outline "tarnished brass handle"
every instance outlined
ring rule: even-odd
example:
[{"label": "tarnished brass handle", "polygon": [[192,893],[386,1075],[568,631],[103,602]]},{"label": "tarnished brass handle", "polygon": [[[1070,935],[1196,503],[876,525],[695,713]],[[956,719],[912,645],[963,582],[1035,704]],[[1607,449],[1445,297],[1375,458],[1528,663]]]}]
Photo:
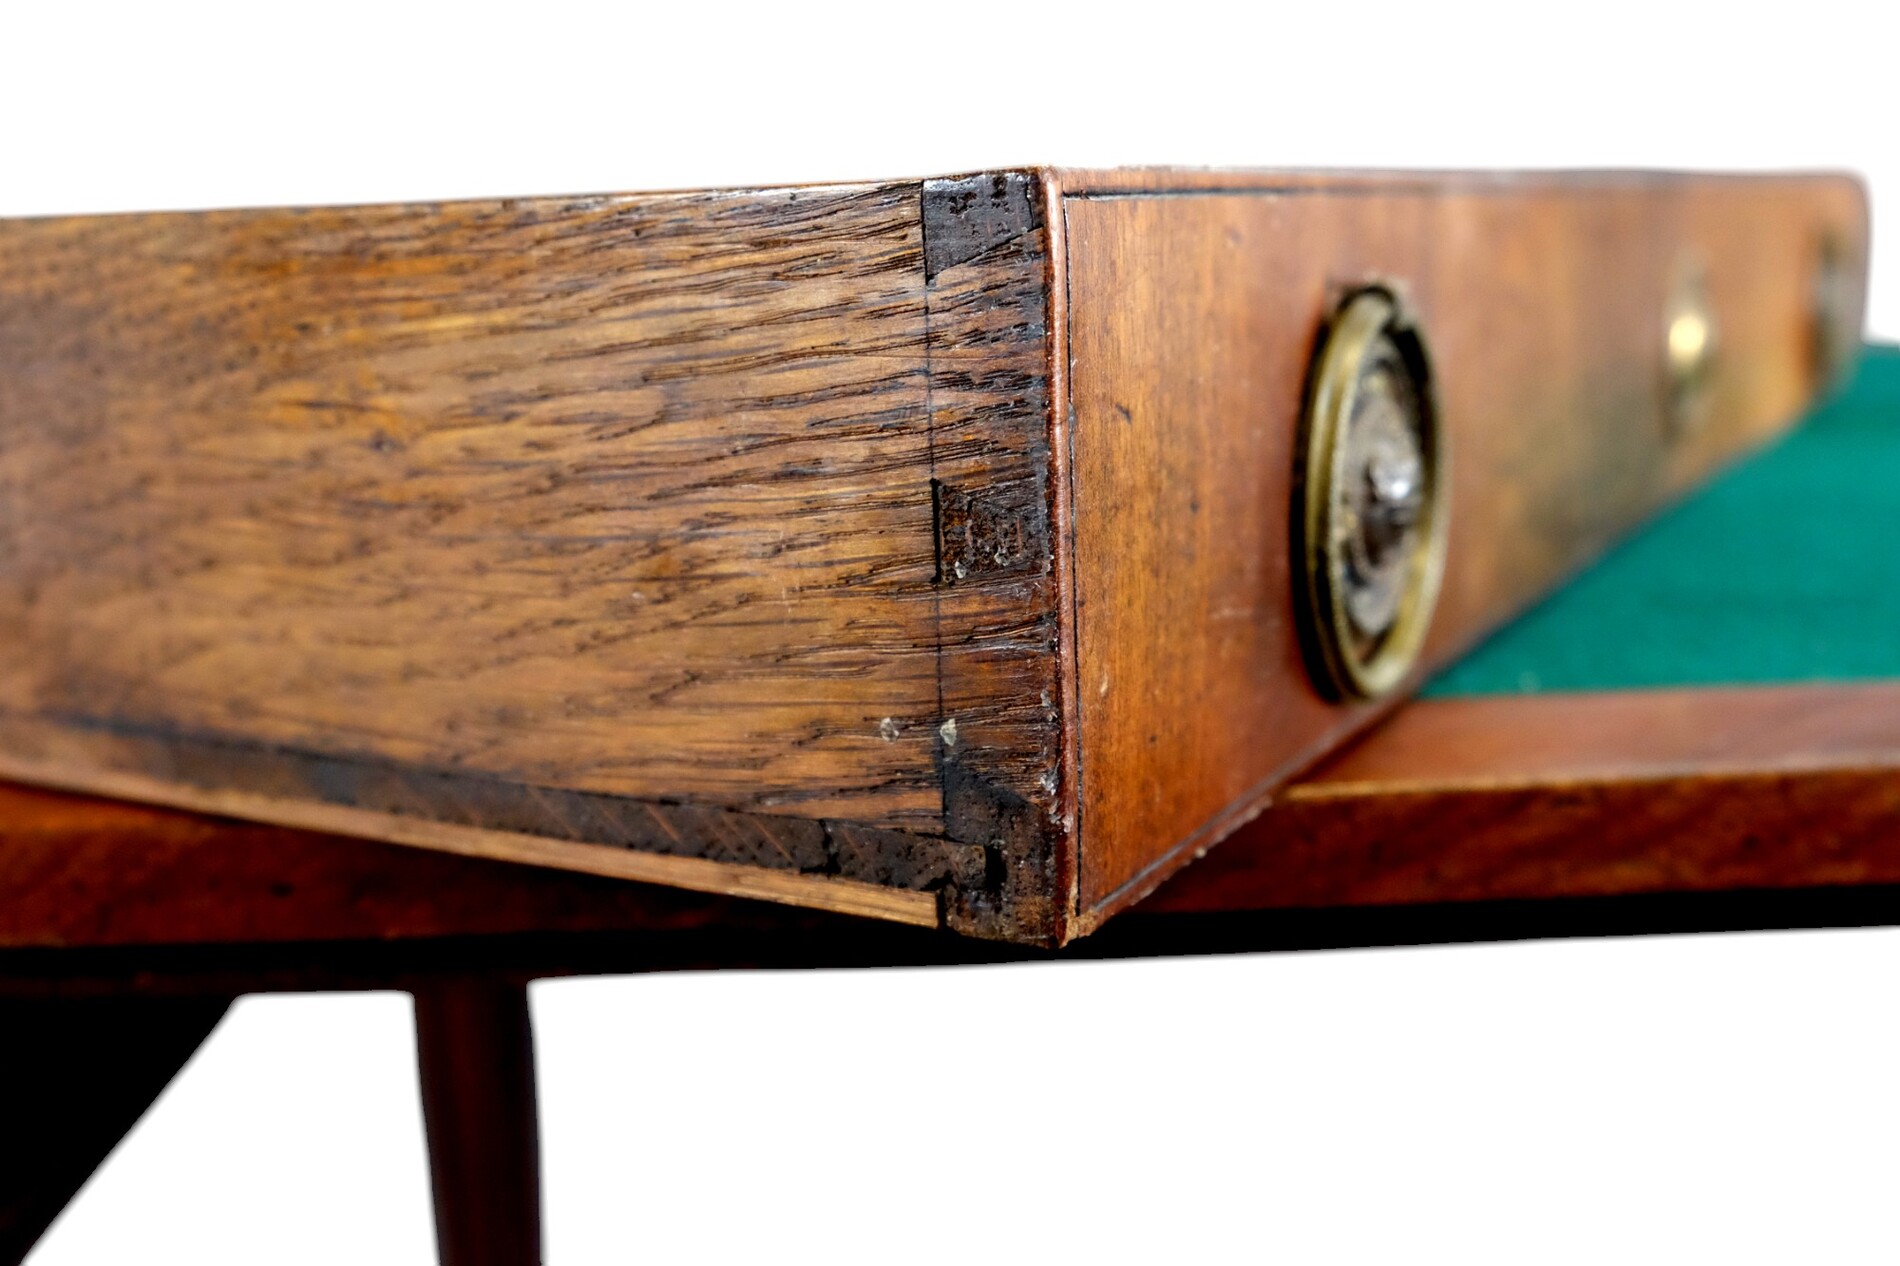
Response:
[{"label": "tarnished brass handle", "polygon": [[1416,324],[1391,290],[1372,286],[1348,296],[1333,316],[1316,355],[1304,422],[1294,530],[1303,638],[1317,683],[1333,698],[1376,698],[1392,690],[1414,665],[1429,624],[1442,574],[1446,539],[1446,459],[1427,350]]}]

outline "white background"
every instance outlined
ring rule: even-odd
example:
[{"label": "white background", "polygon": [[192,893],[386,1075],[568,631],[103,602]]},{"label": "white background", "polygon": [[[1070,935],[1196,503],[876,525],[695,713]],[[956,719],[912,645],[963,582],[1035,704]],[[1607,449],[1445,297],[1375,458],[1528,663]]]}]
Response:
[{"label": "white background", "polygon": [[[946,1261],[1751,1262],[1892,1260],[1900,1250],[1899,933],[1870,931],[1559,943],[959,971],[591,980],[537,986],[551,1261]],[[556,5],[10,6],[0,10],[0,214],[433,198],[918,175],[1023,162],[1262,165],[1852,167],[1871,180],[1878,244],[1900,237],[1900,136],[1887,5],[1706,3],[1045,6],[942,0],[899,8],[676,3],[654,10]],[[431,1235],[406,997],[373,995],[245,1001],[41,1245],[39,1263],[426,1263]],[[1897,255],[1876,245],[1872,328],[1900,334]]]}]

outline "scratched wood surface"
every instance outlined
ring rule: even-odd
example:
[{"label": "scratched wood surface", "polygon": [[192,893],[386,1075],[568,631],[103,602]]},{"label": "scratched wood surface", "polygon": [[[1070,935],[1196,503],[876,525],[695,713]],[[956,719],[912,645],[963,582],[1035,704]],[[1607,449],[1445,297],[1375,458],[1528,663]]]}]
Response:
[{"label": "scratched wood surface", "polygon": [[[1590,557],[1672,495],[1796,417],[1823,385],[1812,336],[1819,272],[1829,241],[1864,250],[1866,208],[1854,182],[1824,178],[1751,181],[1606,174],[1583,178],[1415,177],[1203,178],[1192,192],[1156,197],[1153,175],[1073,176],[1063,202],[1069,279],[1081,853],[1079,907],[1084,924],[1131,902],[1264,805],[1277,786],[1367,723],[1380,708],[1325,700],[1304,670],[1289,597],[1295,583],[1288,537],[1295,443],[1315,331],[1343,288],[1391,280],[1414,309],[1431,349],[1448,442],[1451,522],[1445,585],[1419,672],[1430,671]],[[1669,291],[1685,268],[1704,273],[1721,342],[1717,373],[1693,426],[1679,428],[1667,417],[1662,328]]]},{"label": "scratched wood surface", "polygon": [[[1020,172],[861,186],[0,222],[0,776],[279,823],[1050,944],[1081,933],[1259,806],[1275,784],[1373,718],[1316,702],[1288,643],[1283,529],[1299,381],[1327,288],[1380,272],[1414,290],[1433,329],[1454,427],[1453,572],[1435,655],[1515,608],[1673,489],[1796,412],[1812,392],[1808,289],[1823,234],[1864,259],[1864,209],[1851,181]],[[1682,249],[1706,262],[1729,353],[1707,426],[1668,450],[1650,441],[1660,340],[1653,300]]]},{"label": "scratched wood surface", "polygon": [[[1272,941],[1276,919],[1288,911],[1844,888],[1895,891],[1900,864],[1900,682],[1850,683],[1479,697],[1420,701],[1288,786],[1269,809],[1075,952],[1190,952],[1207,948],[1196,929],[1173,916],[1234,916],[1240,937]],[[350,946],[485,942],[500,948],[545,936],[630,938],[610,971],[685,966],[979,962],[1034,952],[862,919],[312,832],[0,784],[0,965],[31,956],[56,977],[74,951],[122,953],[147,964],[154,949],[223,949],[231,972],[249,957],[267,983],[271,946],[324,946],[343,965]],[[1441,934],[1459,935],[1456,916],[1440,924]]]},{"label": "scratched wood surface", "polygon": [[116,727],[336,752],[622,795],[693,795],[703,803],[900,823],[928,822],[939,809],[929,759],[937,676],[928,627],[933,549],[925,484],[883,475],[928,461],[917,189],[867,188],[832,192],[26,221],[0,229],[4,531],[5,707]]},{"label": "scratched wood surface", "polygon": [[[730,193],[40,220],[0,224],[0,633],[13,650],[0,670],[0,746],[16,774],[146,795],[216,793],[222,811],[267,814],[299,802],[912,890],[968,887],[974,919],[1016,917],[1011,885],[987,883],[988,821],[973,845],[947,838],[944,751],[951,753],[962,817],[1041,795],[1053,732],[1038,701],[1054,684],[1046,480],[1033,465],[1047,425],[1039,190],[1019,175],[997,185],[948,182]],[[836,901],[838,885],[792,883],[794,899]],[[936,515],[947,506],[964,531],[940,548]],[[676,867],[680,883],[720,884]]]}]

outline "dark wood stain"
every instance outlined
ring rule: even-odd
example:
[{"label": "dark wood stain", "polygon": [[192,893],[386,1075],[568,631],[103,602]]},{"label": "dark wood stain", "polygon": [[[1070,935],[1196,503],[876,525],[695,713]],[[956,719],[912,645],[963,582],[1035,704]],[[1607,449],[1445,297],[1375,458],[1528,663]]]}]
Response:
[{"label": "dark wood stain", "polygon": [[[925,891],[992,884],[987,840],[960,840],[943,819],[946,694],[975,768],[1032,792],[1048,737],[1011,695],[1037,675],[1014,662],[1028,631],[1049,626],[1048,480],[1036,463],[1046,424],[1046,257],[1023,174],[969,181],[782,191],[33,221],[0,225],[0,516],[0,623],[19,652],[0,675],[0,728],[12,755],[77,767],[98,763],[179,783]],[[940,248],[925,292],[925,213]],[[950,906],[994,908],[1001,896],[973,891]]]},{"label": "dark wood stain", "polygon": [[526,987],[516,982],[475,974],[437,979],[414,991],[418,1068],[429,1155],[439,1266],[538,1266],[542,1262],[541,1189],[533,1040]]},{"label": "dark wood stain", "polygon": [[[1815,387],[1808,306],[1818,241],[1864,242],[1860,191],[1840,180],[1031,172],[861,186],[0,222],[0,766],[12,776],[497,857],[566,865],[880,915],[1042,946],[1079,936],[1257,810],[1278,785],[1377,718],[1313,698],[1288,631],[1286,460],[1311,331],[1332,289],[1376,274],[1405,284],[1430,324],[1454,434],[1454,563],[1431,657],[1438,661],[1546,587],[1653,506],[1798,412]],[[1702,431],[1667,450],[1650,433],[1660,392],[1650,293],[1683,250],[1700,252],[1724,329],[1727,368]]]},{"label": "dark wood stain", "polygon": [[947,268],[972,261],[988,250],[1021,237],[1042,225],[1042,202],[1038,176],[1030,172],[1012,171],[926,181],[924,185],[923,218],[925,277],[928,283]]},{"label": "dark wood stain", "polygon": [[[945,834],[984,851],[988,883],[950,891],[945,914],[951,925],[971,934],[1041,941],[1063,940],[1068,905],[1060,886],[1060,849],[1074,845],[1059,832],[1056,809],[1063,734],[1060,717],[1057,582],[1049,451],[1050,416],[1048,290],[1051,270],[1039,182],[1019,175],[926,184],[925,246],[940,259],[926,290],[932,481],[938,511],[940,698],[939,755]],[[946,235],[951,244],[938,251],[929,243]]]},{"label": "dark wood stain", "polygon": [[[1500,925],[1478,905],[1516,902],[1510,936],[1578,926],[1575,900],[1864,889],[1854,919],[1892,918],[1900,857],[1900,683],[1855,684],[1431,700],[1415,704],[1284,791],[1266,812],[1073,953],[1180,953],[1300,942],[1298,911],[1435,907],[1438,938]],[[153,949],[227,946],[226,960],[264,972],[268,945],[331,946],[341,973],[349,945],[442,942],[452,964],[537,934],[635,936],[612,971],[659,967],[989,961],[1037,953],[799,909],[0,784],[0,959],[0,974],[81,972],[86,952],[126,951],[133,970],[156,962]],[[1348,922],[1332,936],[1381,935],[1374,924]],[[1224,942],[1191,919],[1227,919]],[[1668,929],[1670,906],[1640,925]]]}]

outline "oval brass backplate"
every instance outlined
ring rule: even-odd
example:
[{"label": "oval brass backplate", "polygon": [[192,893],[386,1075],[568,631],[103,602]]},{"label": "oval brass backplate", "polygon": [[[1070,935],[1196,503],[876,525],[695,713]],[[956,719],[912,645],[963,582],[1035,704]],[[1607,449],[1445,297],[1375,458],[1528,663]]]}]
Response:
[{"label": "oval brass backplate", "polygon": [[1662,323],[1666,387],[1666,417],[1670,439],[1682,438],[1701,429],[1719,360],[1720,333],[1708,292],[1706,277],[1698,264],[1686,263],[1678,269],[1678,276],[1667,297]]},{"label": "oval brass backplate", "polygon": [[1446,460],[1426,347],[1420,332],[1392,292],[1367,287],[1342,302],[1322,337],[1310,377],[1295,497],[1294,531],[1302,642],[1317,684],[1331,697],[1372,699],[1391,691],[1411,669],[1425,638],[1442,575],[1448,522]]}]

